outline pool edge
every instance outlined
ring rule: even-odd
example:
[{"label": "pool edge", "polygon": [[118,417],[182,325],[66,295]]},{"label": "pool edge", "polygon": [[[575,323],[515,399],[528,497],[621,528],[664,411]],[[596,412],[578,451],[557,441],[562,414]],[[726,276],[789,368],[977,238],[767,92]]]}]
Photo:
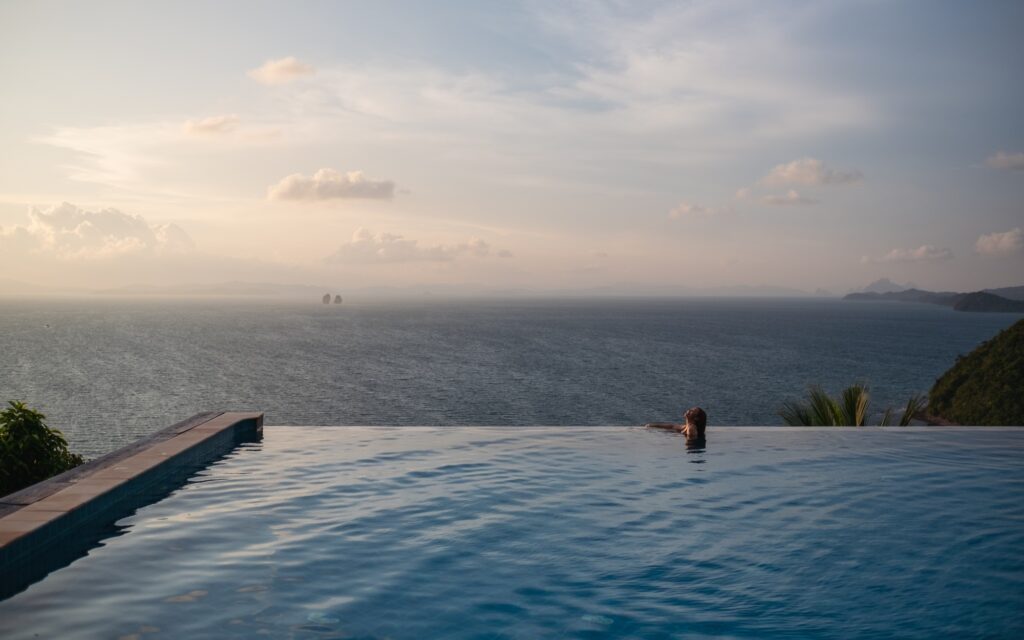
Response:
[{"label": "pool edge", "polygon": [[179,486],[196,471],[235,448],[241,442],[258,440],[262,435],[264,414],[260,412],[205,412],[174,424],[136,442],[60,475],[0,498],[0,600],[8,597],[83,554],[97,542],[96,532],[110,526],[136,509],[156,501]]}]

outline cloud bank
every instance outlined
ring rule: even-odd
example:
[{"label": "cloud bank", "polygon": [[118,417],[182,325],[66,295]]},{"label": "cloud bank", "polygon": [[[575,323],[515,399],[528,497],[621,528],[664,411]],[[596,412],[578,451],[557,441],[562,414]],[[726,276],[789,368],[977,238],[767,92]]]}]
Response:
[{"label": "cloud bank", "polygon": [[249,77],[263,84],[274,85],[287,83],[303,76],[315,74],[315,67],[300,61],[294,57],[290,56],[281,59],[269,60],[259,67],[251,70],[247,73]]},{"label": "cloud bank", "polygon": [[947,260],[953,258],[953,254],[951,250],[947,248],[937,248],[931,245],[923,245],[915,249],[911,249],[897,248],[892,250],[884,256],[876,257],[864,256],[861,261],[864,263],[900,263],[929,262]]},{"label": "cloud bank", "polygon": [[807,186],[849,184],[863,181],[863,175],[859,170],[837,171],[829,168],[820,160],[813,158],[807,157],[775,166],[765,177],[760,180],[761,185],[770,186],[801,185]]},{"label": "cloud bank", "polygon": [[268,199],[277,200],[321,201],[335,199],[390,199],[394,197],[395,183],[389,180],[377,181],[367,179],[361,171],[353,171],[344,173],[328,168],[322,168],[311,177],[295,174],[286,177],[268,189]]},{"label": "cloud bank", "polygon": [[1024,246],[1024,233],[1021,228],[1015,228],[1005,232],[988,234],[980,236],[977,241],[975,247],[977,253],[984,255],[998,256],[1003,255],[1007,255],[1019,252]]},{"label": "cloud bank", "polygon": [[[375,234],[367,229],[361,228],[354,232],[351,241],[342,244],[337,251],[326,258],[325,262],[337,264],[367,264],[425,262],[448,262],[462,256],[485,257],[490,254],[490,245],[481,239],[472,239],[467,242],[454,245],[440,245],[422,246],[415,240],[407,239],[400,235],[388,233]],[[500,257],[511,257],[510,253]]]},{"label": "cloud bank", "polygon": [[1005,170],[1020,171],[1024,171],[1024,152],[1011,153],[1000,151],[986,159],[986,164],[989,168]]},{"label": "cloud bank", "polygon": [[30,221],[27,226],[17,225],[9,229],[0,229],[0,239],[7,248],[23,251],[50,254],[64,260],[111,258],[126,255],[177,253],[191,251],[194,247],[191,237],[175,224],[152,225],[141,216],[112,209],[88,211],[66,202],[60,205],[44,209],[32,208],[29,214]]}]

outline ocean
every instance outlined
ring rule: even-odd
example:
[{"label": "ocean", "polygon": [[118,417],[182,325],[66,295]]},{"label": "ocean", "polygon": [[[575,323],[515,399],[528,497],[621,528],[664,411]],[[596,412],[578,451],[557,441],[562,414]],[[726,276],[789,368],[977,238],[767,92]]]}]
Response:
[{"label": "ocean", "polygon": [[261,410],[274,425],[627,425],[680,419],[684,409],[699,404],[709,413],[709,426],[782,424],[777,412],[784,400],[801,397],[810,383],[834,391],[859,380],[872,386],[872,409],[877,417],[886,406],[901,407],[913,393],[926,393],[936,378],[962,355],[1022,317],[1017,314],[963,313],[932,305],[816,299],[742,299],[430,300],[345,303],[341,305],[260,300],[76,299],[0,299],[0,400],[19,399],[47,414],[49,424],[64,431],[73,449],[91,458],[203,410]]}]

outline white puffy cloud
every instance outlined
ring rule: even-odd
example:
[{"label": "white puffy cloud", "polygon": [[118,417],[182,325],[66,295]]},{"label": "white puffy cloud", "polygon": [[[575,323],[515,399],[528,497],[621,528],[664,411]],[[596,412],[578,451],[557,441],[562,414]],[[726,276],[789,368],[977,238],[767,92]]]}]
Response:
[{"label": "white puffy cloud", "polygon": [[848,184],[863,181],[863,175],[859,170],[837,171],[826,167],[821,160],[807,157],[775,166],[765,177],[761,179],[760,183],[767,186],[802,185],[808,186],[817,185]]},{"label": "white puffy cloud", "polygon": [[1003,151],[999,151],[986,159],[986,165],[991,168],[996,169],[1020,171],[1024,170],[1024,152],[1020,152],[1012,153]]},{"label": "white puffy cloud", "polygon": [[[354,232],[351,240],[342,244],[337,251],[325,259],[328,263],[357,264],[420,262],[448,262],[462,256],[479,257],[487,257],[491,251],[490,244],[480,239],[472,239],[466,242],[453,245],[438,245],[422,246],[415,240],[407,239],[400,235],[388,233],[376,234],[362,227]],[[501,251],[499,257],[512,257],[507,252]]]},{"label": "white puffy cloud", "polygon": [[937,248],[931,245],[923,245],[914,249],[895,248],[883,256],[879,257],[863,256],[862,263],[899,263],[939,261],[953,258],[953,254],[951,250],[947,248]]},{"label": "white puffy cloud", "polygon": [[178,253],[193,250],[193,242],[186,232],[174,224],[152,225],[141,216],[110,209],[87,211],[67,202],[44,209],[32,208],[29,213],[30,223],[26,226],[17,225],[9,229],[0,230],[0,241],[22,251],[51,254],[60,259],[98,259],[128,255]]},{"label": "white puffy cloud", "polygon": [[1021,228],[1015,228],[1005,232],[988,234],[980,236],[977,241],[975,247],[976,251],[980,254],[987,255],[1006,255],[1018,252],[1024,247],[1024,233]]},{"label": "white puffy cloud", "polygon": [[815,204],[817,200],[802,195],[796,190],[790,189],[784,194],[770,194],[762,196],[760,200],[762,203],[773,206],[783,206],[804,205]]},{"label": "white puffy cloud", "polygon": [[196,120],[188,120],[183,124],[182,129],[185,133],[195,135],[213,135],[226,133],[234,129],[237,124],[239,119],[236,114],[227,115],[213,116]]},{"label": "white puffy cloud", "polygon": [[395,183],[389,180],[376,181],[367,179],[361,171],[353,171],[344,173],[328,168],[322,168],[310,177],[299,174],[289,175],[268,189],[268,198],[274,200],[295,200],[318,201],[334,199],[390,199],[394,197]]},{"label": "white puffy cloud", "polygon": [[263,65],[255,69],[250,70],[247,75],[260,83],[270,85],[287,83],[300,77],[315,73],[314,67],[300,61],[294,57],[290,56],[284,58],[266,61]]}]

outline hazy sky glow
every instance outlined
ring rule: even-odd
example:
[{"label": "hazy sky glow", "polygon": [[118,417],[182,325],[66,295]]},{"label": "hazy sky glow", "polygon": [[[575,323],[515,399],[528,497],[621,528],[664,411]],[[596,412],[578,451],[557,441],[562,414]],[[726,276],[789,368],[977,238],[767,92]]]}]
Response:
[{"label": "hazy sky glow", "polygon": [[0,5],[0,69],[5,85],[0,117],[0,279],[83,288],[237,280],[330,285],[340,290],[378,286],[449,285],[469,290],[610,288],[624,292],[668,293],[762,284],[841,293],[882,276],[928,288],[961,290],[1024,284],[1024,4],[1001,2],[715,2],[668,3],[298,2],[6,2]]}]

